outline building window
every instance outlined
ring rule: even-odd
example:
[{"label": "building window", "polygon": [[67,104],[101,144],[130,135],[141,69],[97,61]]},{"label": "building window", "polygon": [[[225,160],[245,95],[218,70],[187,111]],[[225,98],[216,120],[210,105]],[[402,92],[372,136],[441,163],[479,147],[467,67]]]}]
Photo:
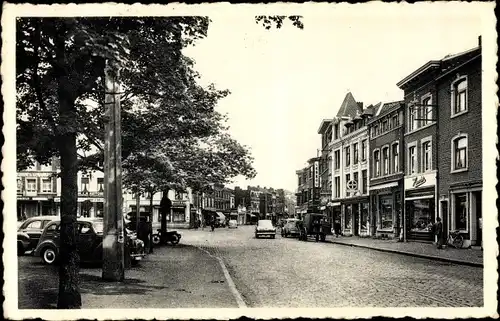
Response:
[{"label": "building window", "polygon": [[422,164],[424,173],[425,172],[428,171],[432,169],[431,162],[431,142],[429,141],[427,141],[422,143],[422,150],[423,164]]},{"label": "building window", "polygon": [[99,192],[103,192],[103,190],[104,178],[97,178],[98,190]]},{"label": "building window", "polygon": [[335,186],[335,197],[338,198],[340,197],[340,177],[338,176],[334,178],[335,182],[334,184]]},{"label": "building window", "polygon": [[416,173],[416,148],[415,146],[411,146],[408,150],[409,157],[408,162],[409,160],[409,165],[408,172],[410,175]]},{"label": "building window", "polygon": [[396,143],[392,145],[392,151],[393,163],[393,167],[394,173],[400,172],[399,171],[399,145],[400,144]]},{"label": "building window", "polygon": [[362,161],[366,161],[367,149],[367,141],[366,139],[362,141]]},{"label": "building window", "polygon": [[457,170],[466,169],[467,167],[467,152],[468,144],[467,137],[465,136],[461,136],[456,138],[452,141],[453,147],[453,170]]},{"label": "building window", "polygon": [[468,213],[467,209],[468,205],[467,194],[465,193],[456,193],[454,199],[455,199],[454,214],[454,224],[455,230],[467,230],[467,213]]},{"label": "building window", "polygon": [[358,157],[358,143],[354,143],[356,144],[353,144],[353,159],[354,157],[353,163],[356,164],[357,164],[359,160]]},{"label": "building window", "polygon": [[334,127],[334,138],[335,140],[339,138],[340,135],[339,124],[335,124]]},{"label": "building window", "polygon": [[408,127],[409,125],[409,131],[412,131],[418,129],[419,125],[419,123],[418,119],[420,118],[419,108],[415,106],[410,106],[409,109],[409,122]]},{"label": "building window", "polygon": [[368,181],[367,176],[367,170],[362,170],[362,194],[366,194],[367,192],[367,185]]},{"label": "building window", "polygon": [[433,122],[433,107],[431,106],[432,104],[432,97],[428,96],[429,97],[425,97],[422,101],[423,108],[422,112],[423,112],[422,118],[425,119],[422,121],[424,125],[429,124]]},{"label": "building window", "polygon": [[37,183],[36,179],[27,179],[26,182],[26,191],[30,193],[38,192],[37,191]]},{"label": "building window", "polygon": [[397,114],[393,116],[392,117],[392,128],[397,128],[395,127],[399,126],[399,119]]},{"label": "building window", "polygon": [[345,150],[345,167],[350,166],[350,147],[346,147]]},{"label": "building window", "polygon": [[381,229],[392,229],[393,227],[393,202],[392,195],[387,195],[389,196],[381,196],[380,199],[380,215]]},{"label": "building window", "polygon": [[375,125],[374,128],[373,136],[377,136],[379,133],[379,129],[378,125]]},{"label": "building window", "polygon": [[335,167],[336,170],[340,169],[340,150],[336,150],[334,153]]},{"label": "building window", "polygon": [[344,227],[347,229],[351,229],[351,224],[352,208],[352,204],[347,204],[345,207],[345,214]]},{"label": "building window", "polygon": [[382,153],[383,167],[383,171],[384,175],[390,174],[389,173],[389,149],[390,148],[387,147],[383,148]]},{"label": "building window", "polygon": [[45,179],[45,177],[42,181],[42,192],[45,193],[51,193],[52,191],[52,180],[49,178]]},{"label": "building window", "polygon": [[380,152],[381,151],[377,150],[375,151],[374,152],[374,176],[377,177],[380,175]]},{"label": "building window", "polygon": [[81,188],[83,193],[87,193],[89,192],[88,188],[89,182],[89,177],[82,177],[81,180]]},{"label": "building window", "polygon": [[19,178],[17,178],[17,192],[18,194],[22,193],[22,180]]},{"label": "building window", "polygon": [[461,78],[452,84],[452,100],[453,110],[452,115],[461,113],[467,111],[467,79],[465,78]]},{"label": "building window", "polygon": [[351,178],[350,174],[346,174],[345,177],[346,180],[345,181],[344,189],[347,190],[347,184],[350,182]]},{"label": "building window", "polygon": [[359,192],[359,179],[358,175],[359,176],[358,172],[354,172],[353,175],[353,179],[356,183],[356,188]]},{"label": "building window", "polygon": [[388,120],[386,119],[384,119],[383,123],[382,121],[382,125],[381,132],[383,133],[387,131],[388,129]]}]

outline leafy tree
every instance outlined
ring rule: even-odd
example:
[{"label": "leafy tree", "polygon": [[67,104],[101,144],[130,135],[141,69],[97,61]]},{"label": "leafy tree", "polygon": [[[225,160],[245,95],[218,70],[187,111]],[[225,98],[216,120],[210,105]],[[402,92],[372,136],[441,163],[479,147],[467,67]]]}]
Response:
[{"label": "leafy tree", "polygon": [[[60,158],[62,192],[61,197],[61,237],[58,308],[81,308],[78,276],[79,272],[79,259],[76,244],[77,173],[80,168],[97,168],[97,161],[102,160],[101,153],[91,153],[78,161],[78,149],[88,153],[94,147],[101,151],[104,128],[104,105],[103,72],[106,63],[114,68],[122,68],[121,79],[123,86],[123,128],[122,155],[124,159],[132,155],[143,137],[148,137],[144,141],[150,143],[156,139],[155,133],[169,134],[172,139],[190,137],[194,133],[202,136],[211,134],[210,120],[206,124],[196,123],[194,115],[211,112],[214,106],[206,103],[213,102],[227,94],[212,87],[203,88],[195,84],[198,76],[192,67],[194,62],[181,54],[183,47],[206,35],[209,19],[202,17],[174,17],[165,19],[145,18],[21,18],[17,22],[16,56],[17,84],[17,106],[18,126],[17,130],[18,168],[22,169],[30,165],[30,155],[42,163],[47,163],[53,155]],[[144,108],[163,112],[167,115],[172,111],[191,113],[191,117],[178,117],[177,122],[195,122],[197,125],[179,131],[173,121],[148,123],[151,114],[142,117],[137,109],[136,100],[145,103]],[[97,102],[93,106],[89,101]]]},{"label": "leafy tree", "polygon": [[301,20],[302,17],[293,15],[291,16],[283,16],[277,15],[271,16],[267,16],[259,15],[261,16],[256,16],[255,19],[257,24],[261,24],[264,28],[268,30],[272,28],[274,26],[278,29],[280,29],[285,21],[288,19],[292,22],[292,25],[300,29],[301,29],[305,28]]}]

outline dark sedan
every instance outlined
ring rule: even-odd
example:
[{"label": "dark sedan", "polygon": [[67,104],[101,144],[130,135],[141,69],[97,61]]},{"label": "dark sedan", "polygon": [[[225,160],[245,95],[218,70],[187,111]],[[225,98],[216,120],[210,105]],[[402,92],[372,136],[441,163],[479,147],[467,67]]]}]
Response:
[{"label": "dark sedan", "polygon": [[17,249],[18,255],[24,255],[27,251],[31,251],[36,248],[37,245],[42,234],[43,230],[48,223],[59,218],[58,216],[35,216],[37,217],[32,217],[21,223],[18,229],[17,234]]}]

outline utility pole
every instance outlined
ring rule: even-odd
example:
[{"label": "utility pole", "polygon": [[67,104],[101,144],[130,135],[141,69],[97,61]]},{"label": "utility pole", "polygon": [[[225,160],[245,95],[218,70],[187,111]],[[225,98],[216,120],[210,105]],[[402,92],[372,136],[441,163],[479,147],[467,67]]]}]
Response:
[{"label": "utility pole", "polygon": [[104,217],[103,262],[102,279],[110,281],[124,281],[124,225],[122,209],[121,135],[120,87],[118,81],[119,77],[119,73],[118,69],[113,70],[107,62],[105,69],[105,115],[106,119],[105,126],[104,170]]}]

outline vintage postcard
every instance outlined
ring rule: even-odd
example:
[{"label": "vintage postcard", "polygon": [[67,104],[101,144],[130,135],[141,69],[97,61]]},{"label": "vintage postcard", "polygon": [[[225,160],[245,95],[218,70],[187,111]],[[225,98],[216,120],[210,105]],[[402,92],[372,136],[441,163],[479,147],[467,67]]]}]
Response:
[{"label": "vintage postcard", "polygon": [[3,215],[4,316],[9,319],[39,318],[48,320],[105,319],[236,319],[242,316],[253,318],[369,318],[374,316],[454,318],[497,317],[497,212],[496,203],[497,35],[493,2],[420,2],[415,4],[371,2],[367,3],[239,4],[224,3],[151,5],[99,4],[36,5],[4,3],[2,18],[2,94],[5,104],[2,153]]}]

